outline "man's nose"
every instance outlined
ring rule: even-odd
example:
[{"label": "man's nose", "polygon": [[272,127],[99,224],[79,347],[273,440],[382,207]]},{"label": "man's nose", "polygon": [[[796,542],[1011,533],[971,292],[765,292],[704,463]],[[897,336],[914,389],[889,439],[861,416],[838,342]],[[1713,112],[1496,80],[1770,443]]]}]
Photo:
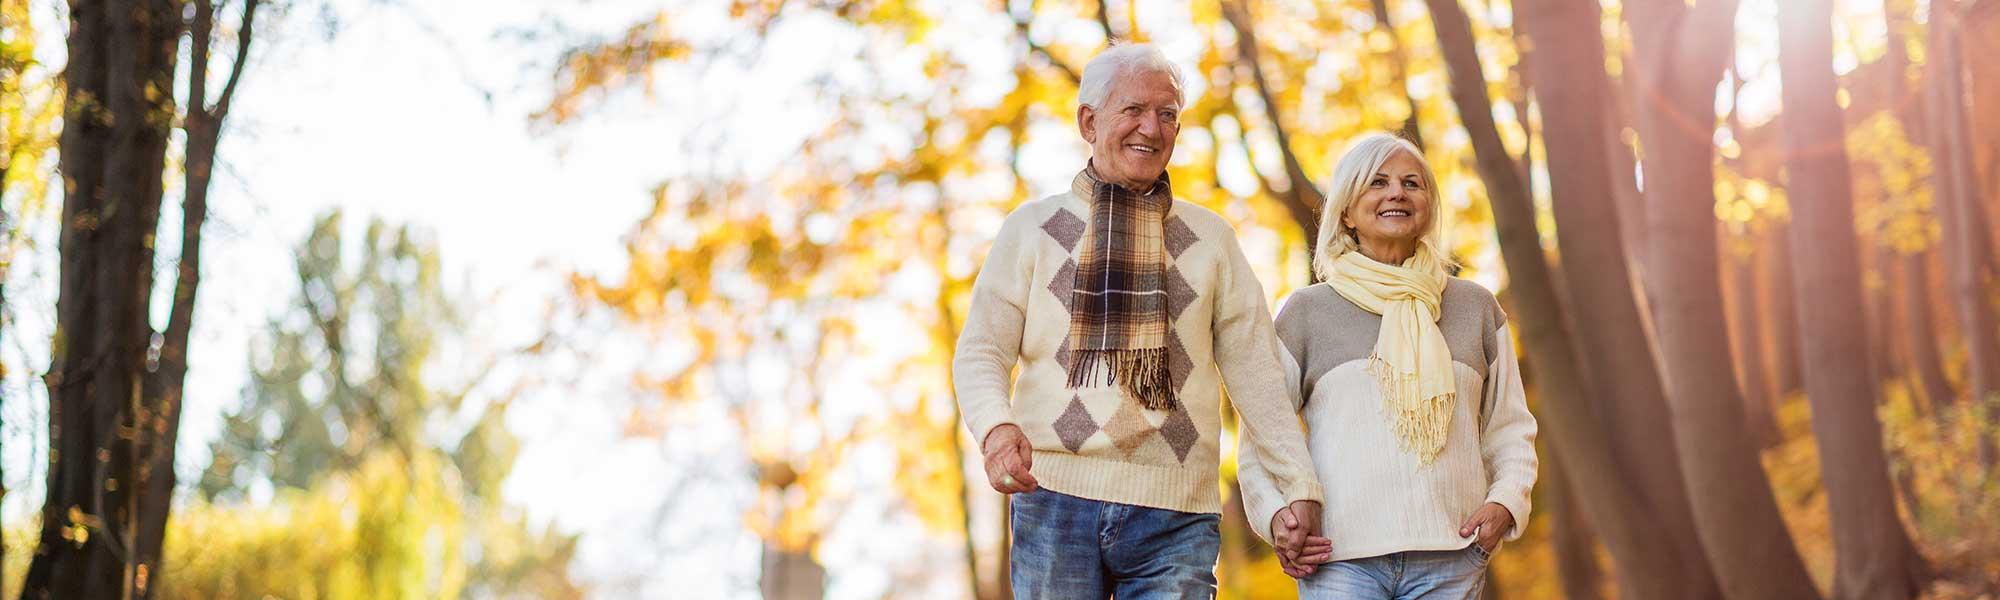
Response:
[{"label": "man's nose", "polygon": [[1150,113],[1141,117],[1138,132],[1150,138],[1157,139],[1164,128],[1164,124],[1161,117],[1156,113]]}]

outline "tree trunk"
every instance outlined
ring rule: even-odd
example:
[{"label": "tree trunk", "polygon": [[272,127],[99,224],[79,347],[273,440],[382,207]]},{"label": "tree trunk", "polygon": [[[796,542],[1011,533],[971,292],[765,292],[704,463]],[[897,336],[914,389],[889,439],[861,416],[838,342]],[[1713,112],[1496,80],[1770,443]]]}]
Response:
[{"label": "tree trunk", "polygon": [[1638,77],[1646,103],[1638,112],[1650,236],[1649,287],[1655,295],[1663,377],[1672,407],[1672,424],[1701,542],[1725,596],[1732,598],[1814,598],[1818,596],[1785,526],[1741,416],[1741,392],[1736,388],[1716,270],[1717,250],[1713,213],[1714,96],[1731,45],[1736,4],[1733,0],[1705,0],[1691,7],[1678,0],[1646,0],[1625,5],[1625,15],[1634,34],[1637,62],[1627,71]]},{"label": "tree trunk", "polygon": [[1265,545],[1253,532],[1244,507],[1242,490],[1239,479],[1231,476],[1226,482],[1226,487],[1220,527],[1222,544],[1219,551],[1218,563],[1238,569],[1227,574],[1230,578],[1240,581],[1247,575],[1246,567],[1250,564],[1252,552]]},{"label": "tree trunk", "polygon": [[1004,497],[1000,503],[1001,511],[1001,517],[998,521],[1000,543],[996,566],[996,578],[999,590],[998,598],[1015,598],[1011,585],[1011,503]]},{"label": "tree trunk", "polygon": [[1780,4],[1779,43],[1783,110],[1787,116],[1782,132],[1791,197],[1808,200],[1792,204],[1795,297],[1799,317],[1803,368],[1831,517],[1836,554],[1834,598],[1902,599],[1918,592],[1926,569],[1900,523],[1876,410],[1879,388],[1872,363],[1867,330],[1853,325],[1866,322],[1848,160],[1844,148],[1845,128],[1835,94],[1830,0],[1796,0]]},{"label": "tree trunk", "polygon": [[[1716,597],[1719,593],[1694,530],[1693,515],[1676,455],[1670,414],[1627,256],[1616,193],[1615,170],[1622,167],[1603,149],[1616,141],[1604,100],[1614,95],[1603,67],[1605,53],[1599,37],[1573,35],[1600,22],[1599,9],[1593,0],[1531,0],[1517,6],[1517,21],[1536,51],[1528,54],[1533,73],[1562,73],[1561,77],[1540,77],[1536,93],[1543,117],[1550,187],[1573,319],[1593,326],[1576,328],[1585,368],[1593,376],[1595,403],[1614,434],[1616,459],[1647,503],[1647,513],[1678,560],[1653,567],[1674,570],[1686,598]],[[1469,77],[1459,86],[1460,73],[1476,74],[1477,62],[1468,43],[1446,43],[1446,31],[1469,42],[1470,30],[1461,14],[1441,20],[1437,28],[1453,80],[1454,99],[1460,88],[1481,84]],[[1499,136],[1474,133],[1475,152],[1484,146],[1497,146]],[[1434,0],[1433,14],[1442,15],[1456,7],[1450,0]],[[1471,94],[1459,103],[1461,115],[1479,110],[1468,105],[1480,99]],[[1521,185],[1519,202],[1527,202],[1527,187]]]},{"label": "tree trunk", "polygon": [[1863,277],[1863,284],[1868,328],[1867,343],[1870,351],[1871,365],[1879,382],[1886,384],[1897,379],[1902,371],[1899,356],[1893,345],[1893,302],[1887,283],[1892,277],[1895,268],[1894,251],[1885,244],[1862,240],[1862,246],[1874,249],[1872,263],[1865,268],[1865,273],[1871,273],[1873,277]]},{"label": "tree trunk", "polygon": [[[186,140],[181,255],[177,267],[173,300],[158,352],[158,367],[142,384],[156,422],[151,426],[157,437],[147,453],[145,487],[136,546],[136,563],[147,568],[153,581],[162,576],[163,543],[176,480],[174,462],[187,370],[187,350],[200,281],[202,229],[208,216],[207,201],[222,126],[245,65],[254,30],[254,18],[261,0],[245,0],[237,30],[236,54],[225,85],[213,107],[208,104],[207,79],[215,21],[213,0],[195,0],[195,15],[190,27],[191,41],[188,112],[185,122]],[[141,585],[137,588],[147,598],[157,586]]]},{"label": "tree trunk", "polygon": [[[1756,258],[1753,252],[1729,252],[1724,262],[1729,281],[1725,288],[1729,296],[1731,345],[1743,394],[1743,413],[1747,427],[1759,447],[1771,447],[1779,441],[1773,401],[1761,350],[1766,346],[1761,334],[1759,308],[1760,282],[1756,277]],[[1747,245],[1756,243],[1754,234],[1745,232],[1734,242]]]},{"label": "tree trunk", "polygon": [[2000,344],[1995,341],[1993,308],[1986,298],[1987,280],[1993,272],[1992,252],[1987,246],[1982,192],[1974,175],[1966,130],[1968,124],[1963,81],[1964,65],[1955,4],[1941,1],[1933,4],[1930,58],[1926,89],[1931,127],[1929,137],[1939,201],[1948,211],[1943,230],[1944,255],[1954,305],[1968,349],[1968,395],[1983,406],[1991,403],[2000,378]]},{"label": "tree trunk", "polygon": [[1902,274],[1903,288],[1909,293],[1904,302],[1904,330],[1912,371],[1916,374],[1927,405],[1934,415],[1952,403],[1953,395],[1943,370],[1937,343],[1936,327],[1932,311],[1931,283],[1929,272],[1928,252],[1904,255]]},{"label": "tree trunk", "polygon": [[1791,394],[1802,389],[1803,381],[1801,376],[1798,319],[1789,284],[1793,279],[1794,257],[1789,241],[1791,225],[1787,222],[1777,220],[1765,232],[1765,297],[1770,325],[1770,375],[1772,386],[1772,405],[1782,405]]},{"label": "tree trunk", "polygon": [[201,232],[207,214],[206,199],[222,123],[246,62],[258,0],[246,0],[237,32],[237,53],[225,87],[210,107],[206,89],[215,11],[211,0],[195,0],[189,88],[181,249],[167,326],[155,347],[147,313],[153,289],[153,243],[161,213],[166,152],[176,104],[173,93],[180,36],[189,29],[179,0],[126,0],[97,2],[71,1],[64,129],[58,150],[65,187],[60,250],[62,258],[57,337],[46,382],[51,399],[51,459],[41,537],[23,586],[23,598],[147,598],[156,587],[175,479],[173,469],[188,344],[199,283]]},{"label": "tree trunk", "polygon": [[1600,600],[1603,596],[1602,591],[1604,574],[1598,563],[1595,539],[1578,507],[1573,491],[1560,464],[1560,457],[1552,453],[1546,457],[1544,472],[1545,492],[1549,501],[1545,514],[1554,521],[1551,531],[1554,559],[1564,597],[1570,600]]},{"label": "tree trunk", "polygon": [[989,597],[980,581],[978,565],[978,555],[972,532],[971,498],[972,478],[966,474],[964,444],[959,438],[960,418],[957,402],[952,401],[951,420],[946,423],[947,431],[943,432],[947,436],[953,448],[954,464],[959,475],[958,496],[961,512],[961,529],[963,536],[963,557],[970,597],[976,600],[985,600]]},{"label": "tree trunk", "polygon": [[1542,414],[1555,450],[1568,464],[1587,518],[1612,552],[1619,572],[1639,598],[1685,598],[1690,570],[1673,543],[1661,543],[1655,519],[1670,518],[1665,511],[1651,510],[1647,499],[1624,474],[1631,471],[1616,461],[1618,445],[1604,424],[1606,418],[1588,399],[1593,395],[1589,364],[1582,361],[1564,313],[1556,283],[1542,250],[1531,199],[1516,164],[1498,137],[1484,80],[1473,45],[1469,20],[1455,0],[1429,0],[1439,44],[1445,55],[1451,95],[1475,150],[1477,168],[1492,200],[1495,223],[1510,280],[1509,292],[1515,299],[1523,341],[1540,366]]},{"label": "tree trunk", "polygon": [[119,2],[71,2],[64,126],[58,155],[65,188],[60,240],[61,265],[57,318],[58,331],[49,373],[51,458],[40,541],[22,589],[25,598],[86,598],[143,597],[148,586],[149,567],[134,560],[133,543],[138,538],[142,498],[148,490],[149,457],[165,451],[149,433],[159,415],[141,394],[152,336],[146,312],[153,282],[153,238],[160,212],[165,155],[174,107],[173,80],[181,22],[178,3],[170,0],[130,0]]},{"label": "tree trunk", "polygon": [[762,566],[759,588],[763,598],[775,600],[810,600],[823,598],[825,594],[827,573],[825,568],[816,561],[809,550],[788,551],[766,544],[762,552]]},{"label": "tree trunk", "polygon": [[[1270,124],[1285,165],[1284,188],[1279,188],[1271,184],[1270,179],[1259,174],[1259,179],[1266,192],[1283,205],[1304,234],[1308,258],[1313,254],[1317,238],[1318,214],[1324,200],[1310,178],[1305,173],[1294,151],[1274,92],[1259,63],[1257,40],[1250,15],[1240,0],[1222,3],[1222,13],[1236,33],[1239,63],[1250,71],[1255,88],[1261,99],[1266,119]],[[1309,280],[1317,280],[1311,276],[1310,259],[1306,262]]]},{"label": "tree trunk", "polygon": [[[1409,94],[1407,73],[1408,65],[1407,54],[1399,33],[1396,29],[1387,4],[1387,0],[1371,0],[1370,4],[1375,18],[1376,29],[1385,33],[1390,41],[1392,66],[1392,87],[1402,93],[1409,113],[1397,133],[1421,149],[1426,146],[1419,125],[1419,106],[1415,98]],[[1308,232],[1308,237],[1312,236],[1315,232]]]}]

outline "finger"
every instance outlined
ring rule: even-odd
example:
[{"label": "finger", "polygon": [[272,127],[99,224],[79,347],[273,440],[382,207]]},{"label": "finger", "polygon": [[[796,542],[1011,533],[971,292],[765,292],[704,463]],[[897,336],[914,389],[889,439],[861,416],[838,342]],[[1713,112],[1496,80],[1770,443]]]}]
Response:
[{"label": "finger", "polygon": [[1300,554],[1305,555],[1309,555],[1321,553],[1330,552],[1332,547],[1330,543],[1322,544],[1310,544],[1301,548]]},{"label": "finger", "polygon": [[1296,562],[1307,567],[1326,564],[1332,561],[1330,552],[1324,552],[1322,553],[1312,554],[1301,556]]},{"label": "finger", "polygon": [[1459,532],[1460,537],[1469,537],[1473,535],[1485,521],[1485,513],[1481,512],[1474,514],[1463,523]]},{"label": "finger", "polygon": [[1300,526],[1298,520],[1293,513],[1291,509],[1288,507],[1279,511],[1279,514],[1288,529]]},{"label": "finger", "polygon": [[1012,493],[1011,486],[1007,486],[1003,484],[1003,480],[1000,476],[996,475],[994,470],[989,469],[988,472],[989,485],[997,492],[1004,494],[1008,494]]},{"label": "finger", "polygon": [[1018,485],[1022,487],[1024,491],[1031,491],[1038,488],[1038,482],[1029,470],[1028,466],[1018,466],[1009,472],[1016,481]]},{"label": "finger", "polygon": [[1015,449],[1018,456],[1025,468],[1032,468],[1032,463],[1033,449],[1031,444],[1025,436],[1020,436],[1015,445]]}]

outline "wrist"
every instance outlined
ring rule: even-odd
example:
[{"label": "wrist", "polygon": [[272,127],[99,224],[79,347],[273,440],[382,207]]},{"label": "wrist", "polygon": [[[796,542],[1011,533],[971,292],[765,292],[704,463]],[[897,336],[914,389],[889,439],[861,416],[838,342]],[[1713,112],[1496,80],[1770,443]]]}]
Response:
[{"label": "wrist", "polygon": [[1017,436],[1019,433],[1019,427],[1012,423],[1003,422],[996,425],[987,430],[980,444],[982,451],[990,449],[998,434],[1002,433],[1004,429],[1013,428]]}]

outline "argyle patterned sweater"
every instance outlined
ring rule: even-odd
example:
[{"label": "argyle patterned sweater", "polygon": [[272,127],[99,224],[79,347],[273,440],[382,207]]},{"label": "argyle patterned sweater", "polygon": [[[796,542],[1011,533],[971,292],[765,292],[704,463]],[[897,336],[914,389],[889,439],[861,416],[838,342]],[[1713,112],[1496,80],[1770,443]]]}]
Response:
[{"label": "argyle patterned sweater", "polygon": [[1266,298],[1228,223],[1212,211],[1176,200],[1165,223],[1167,309],[1170,320],[1167,361],[1179,404],[1170,410],[1148,410],[1110,384],[1068,389],[1070,305],[1080,243],[1087,229],[1089,189],[1075,190],[1023,205],[1006,218],[976,280],[970,310],[958,340],[953,369],[956,393],[966,425],[977,442],[1002,423],[1019,425],[1034,448],[1031,472],[1043,488],[1081,498],[1194,513],[1220,513],[1218,476],[1222,389],[1226,384],[1230,399],[1268,462],[1264,464],[1285,502],[1322,499],[1299,422],[1287,394],[1282,346],[1275,334]]}]

